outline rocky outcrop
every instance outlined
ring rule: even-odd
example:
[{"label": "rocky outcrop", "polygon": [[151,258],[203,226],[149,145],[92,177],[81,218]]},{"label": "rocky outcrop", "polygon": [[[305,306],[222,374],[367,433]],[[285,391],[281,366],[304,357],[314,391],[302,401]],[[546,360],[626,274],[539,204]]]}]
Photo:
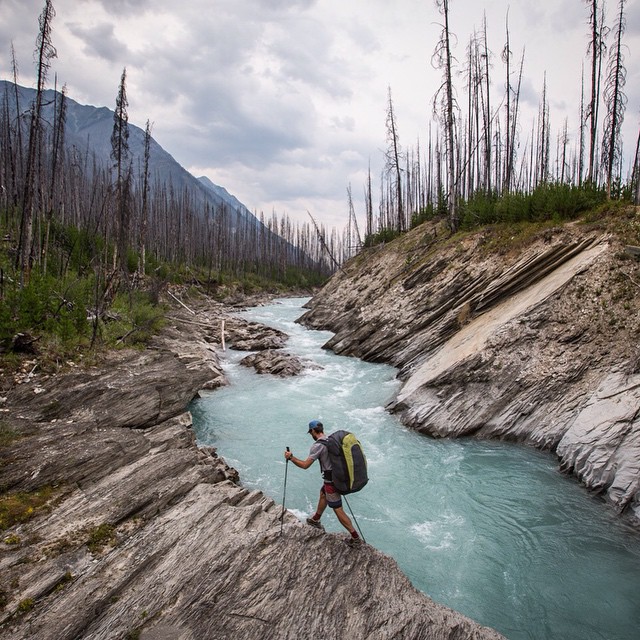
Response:
[{"label": "rocky outcrop", "polygon": [[617,510],[637,522],[640,512],[640,266],[615,239],[601,231],[574,224],[545,230],[514,251],[490,252],[491,230],[438,241],[437,227],[420,227],[395,242],[358,256],[312,300],[301,322],[311,327],[332,330],[335,334],[326,346],[338,352],[398,366],[404,385],[390,408],[408,425],[433,437],[468,436],[506,439],[525,443],[557,453],[562,468],[573,473],[589,488],[600,493]]},{"label": "rocky outcrop", "polygon": [[502,636],[434,602],[412,587],[392,560],[370,547],[350,548],[338,535],[322,533],[303,524],[262,493],[242,488],[236,474],[212,448],[197,447],[185,405],[202,386],[225,383],[215,350],[221,342],[221,310],[194,315],[182,309],[172,315],[163,336],[146,352],[120,352],[91,370],[47,378],[33,375],[4,399],[0,449],[0,484],[3,498],[11,498],[13,506],[40,497],[44,505],[31,507],[3,533],[0,551],[0,638],[9,640],[144,639],[198,640],[203,639],[396,638],[496,640]]},{"label": "rocky outcrop", "polygon": [[302,360],[298,357],[279,350],[269,349],[245,357],[240,362],[241,365],[254,368],[258,374],[264,374],[268,373],[282,377],[288,377],[298,375],[304,370],[305,366]]},{"label": "rocky outcrop", "polygon": [[245,351],[260,351],[270,349],[278,349],[284,346],[288,337],[285,333],[274,328],[268,327],[255,322],[251,322],[240,318],[234,317],[225,322],[225,335],[230,347],[236,350]]}]

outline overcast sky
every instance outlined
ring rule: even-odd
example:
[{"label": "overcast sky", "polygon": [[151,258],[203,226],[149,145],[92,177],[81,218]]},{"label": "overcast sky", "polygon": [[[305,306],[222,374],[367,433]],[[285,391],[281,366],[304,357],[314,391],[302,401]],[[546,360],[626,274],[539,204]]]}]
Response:
[{"label": "overcast sky", "polygon": [[[432,99],[441,81],[441,73],[433,68],[430,60],[441,30],[441,18],[432,0],[52,0],[56,11],[52,36],[59,57],[53,61],[49,87],[57,74],[59,84],[66,83],[69,97],[81,103],[114,108],[121,71],[126,66],[130,122],[143,128],[148,118],[153,124],[153,136],[176,160],[196,176],[205,175],[234,194],[251,210],[290,215],[295,220],[307,220],[307,209],[326,225],[344,227],[348,215],[346,189],[350,183],[359,217],[363,218],[362,194],[370,162],[375,181],[383,165],[387,91],[391,87],[401,143],[406,149],[426,140]],[[486,12],[493,69],[494,105],[504,94],[504,68],[500,55],[505,39],[505,20],[508,7],[511,44],[515,62],[526,48],[522,94],[524,142],[538,107],[546,70],[553,129],[561,129],[567,115],[572,139],[577,136],[582,62],[586,62],[588,10],[583,0],[450,0],[450,30],[458,36],[454,51],[462,66],[466,44]],[[11,79],[10,48],[13,41],[22,85],[34,86],[33,54],[43,0],[0,0],[0,78]],[[640,0],[627,0],[626,61],[628,102],[624,126],[625,149],[630,156],[636,142],[640,118]],[[609,24],[613,24],[617,2],[607,0]],[[459,96],[463,98],[463,79],[457,78]]]}]

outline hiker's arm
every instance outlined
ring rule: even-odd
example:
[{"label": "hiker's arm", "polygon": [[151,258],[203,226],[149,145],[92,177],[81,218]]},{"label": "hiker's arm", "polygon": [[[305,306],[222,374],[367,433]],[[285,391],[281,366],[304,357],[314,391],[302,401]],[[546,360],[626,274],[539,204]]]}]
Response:
[{"label": "hiker's arm", "polygon": [[300,460],[294,456],[289,452],[285,452],[285,457],[289,460],[296,466],[302,469],[306,469],[310,467],[316,459],[309,457],[305,460]]}]

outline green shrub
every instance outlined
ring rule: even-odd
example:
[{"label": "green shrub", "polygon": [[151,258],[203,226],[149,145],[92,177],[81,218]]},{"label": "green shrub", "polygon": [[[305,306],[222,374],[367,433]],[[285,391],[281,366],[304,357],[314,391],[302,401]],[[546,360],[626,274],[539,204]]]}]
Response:
[{"label": "green shrub", "polygon": [[370,247],[375,246],[382,243],[389,242],[400,236],[401,232],[395,229],[391,228],[384,228],[377,233],[368,235],[365,240],[364,247]]},{"label": "green shrub", "polygon": [[27,598],[20,601],[17,608],[18,613],[24,614],[32,610],[35,605],[35,602],[33,598]]},{"label": "green shrub", "polygon": [[36,336],[48,334],[57,338],[64,345],[76,342],[90,333],[86,310],[91,300],[91,282],[86,279],[82,280],[69,278],[61,280],[35,272],[27,285],[21,288],[16,285],[6,290],[3,303],[0,307],[0,345],[7,349],[16,333],[27,333]]},{"label": "green shrub", "polygon": [[98,552],[108,545],[113,545],[115,542],[115,530],[112,525],[105,523],[91,529],[89,532],[87,543],[88,548],[94,553]]},{"label": "green shrub", "polygon": [[577,186],[564,183],[544,183],[536,187],[531,193],[513,192],[499,197],[493,193],[476,192],[469,200],[460,204],[461,227],[468,230],[488,224],[529,222],[533,223],[551,221],[559,222],[573,219],[604,202],[606,195],[602,189],[598,189],[590,185]]},{"label": "green shrub", "polygon": [[103,340],[110,346],[143,346],[148,343],[151,337],[161,329],[164,323],[164,308],[153,303],[151,293],[137,291],[118,294],[111,305],[110,314],[111,319],[101,322]]},{"label": "green shrub", "polygon": [[0,496],[0,531],[3,531],[19,523],[26,522],[31,518],[51,499],[54,494],[53,488],[49,486],[45,486],[35,491],[29,492],[18,492],[7,494]]}]

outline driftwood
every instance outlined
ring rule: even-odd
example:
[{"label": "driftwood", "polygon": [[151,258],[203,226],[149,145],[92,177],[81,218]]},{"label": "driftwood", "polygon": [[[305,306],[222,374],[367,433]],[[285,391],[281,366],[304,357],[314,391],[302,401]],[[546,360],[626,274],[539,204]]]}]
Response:
[{"label": "driftwood", "polygon": [[196,316],[196,312],[191,309],[174,295],[169,291],[167,293],[177,302],[188,311],[192,314]]}]

